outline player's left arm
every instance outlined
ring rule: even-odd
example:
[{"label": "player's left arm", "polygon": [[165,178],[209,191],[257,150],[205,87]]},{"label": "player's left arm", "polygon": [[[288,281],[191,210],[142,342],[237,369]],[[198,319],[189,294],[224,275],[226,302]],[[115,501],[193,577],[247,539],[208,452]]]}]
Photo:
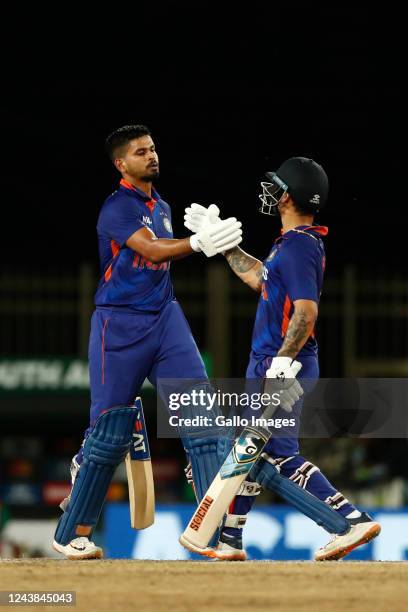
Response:
[{"label": "player's left arm", "polygon": [[280,273],[287,292],[287,296],[293,305],[293,311],[281,348],[278,353],[278,357],[289,357],[294,359],[305,344],[312,333],[317,319],[320,289],[319,282],[319,271],[322,267],[322,255],[318,243],[314,238],[304,235],[299,235],[292,239],[288,246],[282,250],[280,262]]},{"label": "player's left arm", "polygon": [[293,301],[294,311],[289,323],[288,328],[282,346],[277,355],[280,357],[290,357],[294,359],[303,347],[313,331],[318,315],[318,306],[315,301],[306,299],[301,299]]}]

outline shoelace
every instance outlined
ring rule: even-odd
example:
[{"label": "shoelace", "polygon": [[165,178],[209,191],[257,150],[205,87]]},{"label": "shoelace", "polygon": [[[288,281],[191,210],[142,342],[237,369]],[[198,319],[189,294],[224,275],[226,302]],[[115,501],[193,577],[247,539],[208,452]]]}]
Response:
[{"label": "shoelace", "polygon": [[71,542],[71,545],[81,547],[85,547],[89,544],[90,545],[95,545],[86,537],[78,537]]},{"label": "shoelace", "polygon": [[322,548],[322,549],[326,549],[327,548],[333,543],[337,536],[337,534],[333,534],[331,538],[327,544],[323,547]]}]

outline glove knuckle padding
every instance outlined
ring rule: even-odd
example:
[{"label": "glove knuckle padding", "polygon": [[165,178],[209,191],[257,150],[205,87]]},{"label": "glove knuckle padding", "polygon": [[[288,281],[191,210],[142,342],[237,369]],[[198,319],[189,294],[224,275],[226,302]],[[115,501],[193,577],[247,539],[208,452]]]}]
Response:
[{"label": "glove knuckle padding", "polygon": [[203,206],[198,203],[192,203],[191,205],[191,209],[196,213],[203,215],[204,215],[207,213],[207,209]]},{"label": "glove knuckle padding", "polygon": [[232,229],[226,229],[221,232],[217,234],[213,234],[212,237],[214,244],[218,245],[235,239],[242,235],[242,231],[236,227]]},{"label": "glove knuckle padding", "polygon": [[298,401],[299,397],[298,393],[296,391],[292,386],[287,389],[287,393],[291,400],[294,402]]},{"label": "glove knuckle padding", "polygon": [[111,408],[99,417],[94,428],[84,444],[83,461],[76,478],[71,495],[70,501],[58,524],[55,536],[55,540],[59,543],[65,545],[80,534],[75,533],[78,525],[84,525],[93,528],[97,522],[113,475],[116,468],[124,459],[130,447],[138,410],[136,406]]},{"label": "glove knuckle padding", "polygon": [[223,220],[219,223],[213,225],[210,229],[211,235],[216,236],[214,235],[219,235],[226,231],[230,231],[233,227],[237,225],[238,222],[237,222],[236,218],[232,217],[227,219]]},{"label": "glove knuckle padding", "polygon": [[208,208],[207,212],[208,216],[214,224],[219,222],[219,218],[220,210],[218,206],[214,204],[211,204]]},{"label": "glove knuckle padding", "polygon": [[285,477],[280,474],[275,465],[261,458],[250,472],[251,476],[264,488],[274,491],[283,499],[329,532],[338,534],[345,533],[349,530],[349,524],[347,520],[323,501],[312,495],[294,482]]}]

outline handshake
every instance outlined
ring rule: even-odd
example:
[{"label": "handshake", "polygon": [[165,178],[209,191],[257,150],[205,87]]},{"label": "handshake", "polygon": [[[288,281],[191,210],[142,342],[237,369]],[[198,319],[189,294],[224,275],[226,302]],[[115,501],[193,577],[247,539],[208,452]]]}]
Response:
[{"label": "handshake", "polygon": [[190,239],[190,244],[193,250],[197,252],[203,252],[207,257],[211,257],[219,253],[224,254],[224,252],[237,246],[242,240],[242,236],[241,223],[234,217],[228,218],[223,220],[219,217],[220,211],[216,205],[212,204],[207,208],[195,202],[185,209],[184,224],[190,231],[194,232]]}]

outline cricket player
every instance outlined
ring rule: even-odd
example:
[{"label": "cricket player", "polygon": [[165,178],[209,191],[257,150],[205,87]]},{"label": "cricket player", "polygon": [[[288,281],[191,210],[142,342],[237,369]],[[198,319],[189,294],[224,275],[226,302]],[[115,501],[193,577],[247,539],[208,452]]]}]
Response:
[{"label": "cricket player", "polygon": [[[318,347],[314,332],[325,267],[325,252],[322,238],[328,234],[328,228],[314,224],[314,216],[326,202],[329,185],[325,170],[311,158],[295,157],[285,161],[276,172],[267,172],[267,182],[261,183],[262,188],[260,212],[269,215],[279,215],[282,224],[281,235],[275,242],[267,258],[262,262],[236,247],[225,254],[228,264],[241,280],[260,294],[252,340],[252,348],[246,374],[247,379],[296,379],[294,365],[301,366],[298,378],[311,380],[319,378]],[[272,436],[265,447],[262,457],[250,473],[252,482],[246,482],[230,507],[220,537],[218,546],[206,555],[225,560],[243,560],[247,557],[242,545],[242,531],[247,515],[261,487],[268,488],[272,473],[276,470],[328,504],[350,522],[350,529],[345,535],[335,535],[330,542],[316,552],[315,560],[335,560],[345,556],[355,548],[377,536],[381,528],[367,513],[361,512],[333,486],[315,465],[300,454],[297,431],[287,429],[287,435]],[[200,229],[200,221],[206,217],[205,208],[195,204],[186,209],[186,227]],[[292,413],[299,428],[302,399],[294,404]]]},{"label": "cricket player", "polygon": [[[146,377],[155,385],[159,379],[198,379],[205,386],[208,382],[203,362],[181,308],[174,296],[170,275],[170,262],[200,251],[209,257],[238,245],[242,239],[241,225],[234,217],[215,224],[210,223],[190,238],[173,239],[170,207],[154,188],[153,183],[159,176],[159,159],[150,131],[142,124],[120,127],[108,137],[106,143],[107,153],[122,177],[116,191],[105,200],[100,212],[97,225],[101,271],[102,275],[95,296],[95,310],[92,317],[89,347],[89,361],[91,394],[90,425],[85,434],[84,443],[70,466],[73,486],[70,496],[60,505],[64,511],[59,521],[55,535],[54,548],[70,559],[100,558],[103,552],[90,538],[97,522],[115,469],[124,459],[130,447],[137,411],[133,401]],[[199,496],[203,494],[218,471],[226,451],[219,439],[207,431],[196,431],[193,441],[187,436],[182,440],[192,466],[194,482]]]}]

